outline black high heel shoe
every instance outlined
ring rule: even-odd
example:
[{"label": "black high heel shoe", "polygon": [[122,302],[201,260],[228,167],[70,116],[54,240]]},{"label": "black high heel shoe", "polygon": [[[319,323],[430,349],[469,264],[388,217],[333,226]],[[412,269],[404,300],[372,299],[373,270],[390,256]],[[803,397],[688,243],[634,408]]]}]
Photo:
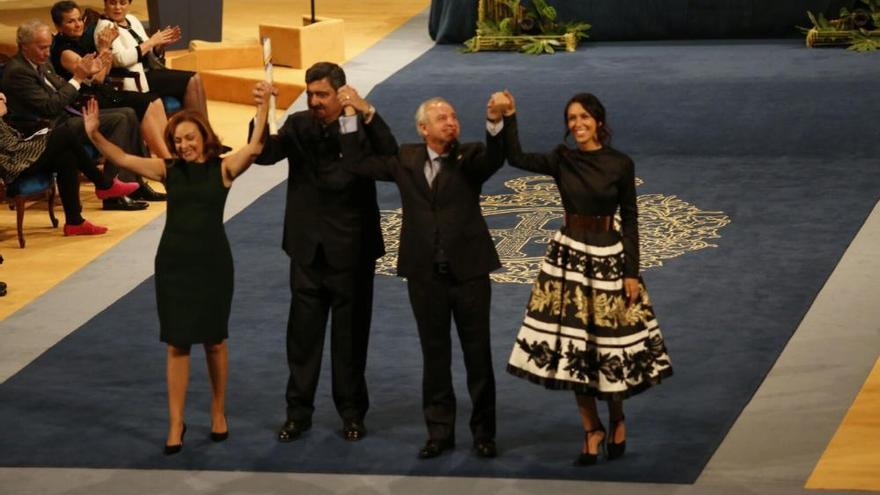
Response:
[{"label": "black high heel shoe", "polygon": [[592,430],[585,431],[585,443],[589,446],[589,434],[600,431],[603,433],[603,437],[597,447],[597,454],[592,454],[588,452],[581,452],[574,462],[575,466],[584,466],[595,465],[598,460],[598,456],[600,451],[604,453],[607,457],[607,452],[604,452],[607,436],[604,427],[600,427]]},{"label": "black high heel shoe", "polygon": [[180,443],[174,445],[170,445],[166,444],[164,447],[164,455],[168,456],[173,455],[179,453],[182,449],[183,445],[183,441],[186,431],[186,425],[184,422],[182,432],[180,438]]},{"label": "black high heel shoe", "polygon": [[228,419],[224,416],[225,421],[227,424],[227,430],[224,432],[218,432],[210,431],[210,439],[214,442],[220,442],[224,441],[228,438],[229,434]]},{"label": "black high heel shoe", "polygon": [[616,431],[618,425],[626,419],[622,415],[621,417],[611,421],[610,426],[611,437],[607,441],[607,456],[608,460],[612,460],[620,458],[625,454],[626,446],[626,441],[625,439],[619,443],[614,443],[613,441]]}]

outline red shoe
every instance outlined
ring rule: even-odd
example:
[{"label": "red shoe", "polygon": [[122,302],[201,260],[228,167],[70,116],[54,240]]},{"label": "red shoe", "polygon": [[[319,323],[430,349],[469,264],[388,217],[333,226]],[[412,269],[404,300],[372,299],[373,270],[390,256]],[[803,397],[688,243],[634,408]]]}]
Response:
[{"label": "red shoe", "polygon": [[86,235],[100,235],[105,233],[109,230],[107,227],[95,225],[86,220],[84,220],[82,224],[78,225],[65,224],[63,230],[65,236]]},{"label": "red shoe", "polygon": [[100,199],[106,199],[124,196],[127,196],[140,188],[140,184],[133,182],[123,182],[114,177],[111,187],[104,189],[96,189],[95,192],[96,196]]}]

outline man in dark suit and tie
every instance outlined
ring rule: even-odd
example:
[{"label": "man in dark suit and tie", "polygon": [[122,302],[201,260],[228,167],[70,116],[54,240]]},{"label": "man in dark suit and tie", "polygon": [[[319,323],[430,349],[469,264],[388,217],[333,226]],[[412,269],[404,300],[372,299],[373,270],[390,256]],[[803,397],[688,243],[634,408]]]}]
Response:
[{"label": "man in dark suit and tie", "polygon": [[[68,126],[84,144],[88,142],[82,120],[76,107],[80,85],[103,67],[110,60],[103,60],[89,54],[80,61],[71,79],[67,81],[56,74],[48,62],[52,38],[48,25],[37,20],[24,23],[17,30],[18,53],[10,60],[3,72],[2,87],[7,96],[9,113],[8,119],[11,124],[27,132],[45,127]],[[142,147],[136,113],[130,108],[101,109],[101,131],[107,138],[130,154],[142,155]],[[104,200],[104,209],[129,210],[140,210],[147,207],[147,203],[123,197]],[[132,182],[140,180],[137,176],[126,171],[121,173],[116,165],[108,162],[104,168],[104,176],[110,180],[120,174],[120,179]]]},{"label": "man in dark suit and tie", "polygon": [[403,144],[395,155],[364,154],[361,134],[344,132],[351,127],[343,121],[342,152],[347,166],[354,172],[380,180],[395,181],[400,192],[403,214],[397,269],[398,275],[407,278],[409,295],[418,329],[424,362],[422,403],[429,439],[417,454],[422,459],[435,457],[454,446],[456,401],[452,382],[450,324],[454,317],[464,356],[468,388],[473,405],[470,421],[474,450],[479,457],[496,457],[495,387],[490,344],[490,273],[501,266],[480,207],[480,196],[483,183],[502,166],[504,158],[500,132],[503,125],[501,111],[491,99],[487,111],[487,143],[458,143],[460,129],[455,110],[443,98],[433,98],[421,104],[416,114],[417,128],[425,143]]},{"label": "man in dark suit and tie", "polygon": [[[289,170],[283,240],[283,248],[291,258],[290,282],[292,297],[287,332],[287,354],[290,373],[286,392],[287,419],[278,433],[278,441],[291,442],[311,427],[315,392],[318,382],[327,321],[331,317],[332,394],[336,408],[343,421],[343,437],[350,441],[360,440],[366,433],[364,418],[369,405],[365,372],[371,316],[375,262],[384,252],[374,180],[354,175],[341,166],[339,144],[340,92],[346,91],[350,102],[356,103],[363,113],[359,120],[361,143],[367,152],[396,154],[397,144],[388,127],[372,106],[347,87],[344,70],[335,63],[322,62],[312,65],[305,74],[309,110],[291,114],[276,135],[269,136],[256,164],[273,164],[287,157]],[[258,84],[253,93],[258,103],[269,96],[268,85]]]}]

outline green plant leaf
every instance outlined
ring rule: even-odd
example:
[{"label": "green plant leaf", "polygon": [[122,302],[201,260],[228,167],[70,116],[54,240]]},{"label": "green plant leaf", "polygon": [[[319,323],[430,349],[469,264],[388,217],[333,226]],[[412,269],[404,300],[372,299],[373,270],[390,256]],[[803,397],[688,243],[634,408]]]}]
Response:
[{"label": "green plant leaf", "polygon": [[564,25],[564,29],[565,33],[570,33],[574,35],[577,40],[581,40],[585,39],[589,37],[586,32],[592,27],[591,24],[584,22],[569,22]]},{"label": "green plant leaf", "polygon": [[853,40],[851,44],[847,49],[853,51],[861,52],[874,51],[880,49],[880,38],[872,37],[866,30],[862,29],[853,33]]},{"label": "green plant leaf", "polygon": [[513,35],[513,28],[512,26],[513,22],[513,18],[507,17],[502,20],[499,24],[499,33],[506,35]]},{"label": "green plant leaf", "polygon": [[540,39],[532,37],[529,37],[527,42],[521,47],[520,51],[527,54],[537,55],[544,54],[554,54],[557,48],[563,46],[559,41],[551,39]]},{"label": "green plant leaf", "polygon": [[481,35],[496,35],[501,33],[499,26],[495,21],[489,20],[483,21],[477,21],[477,33]]},{"label": "green plant leaf", "polygon": [[544,20],[550,22],[555,21],[557,14],[556,9],[548,4],[545,0],[532,0],[532,5],[539,17]]},{"label": "green plant leaf", "polygon": [[473,37],[463,42],[464,46],[460,51],[463,53],[472,53],[477,51],[477,44],[476,37]]}]

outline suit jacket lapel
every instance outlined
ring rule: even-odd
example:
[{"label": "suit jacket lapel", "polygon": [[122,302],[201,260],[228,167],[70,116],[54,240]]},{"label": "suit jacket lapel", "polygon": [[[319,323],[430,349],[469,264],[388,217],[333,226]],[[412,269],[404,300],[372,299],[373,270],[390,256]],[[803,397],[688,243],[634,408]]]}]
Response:
[{"label": "suit jacket lapel", "polygon": [[54,71],[50,64],[47,62],[41,65],[45,72],[46,76],[46,80],[51,84],[55,92],[58,92],[67,82],[57,74]]},{"label": "suit jacket lapel", "polygon": [[427,148],[423,145],[417,147],[410,160],[405,163],[405,165],[413,176],[413,181],[418,189],[423,195],[429,198],[432,196],[432,192],[425,176],[424,168],[428,160]]},{"label": "suit jacket lapel", "polygon": [[[30,69],[43,88],[48,92],[57,92],[58,88],[51,79],[52,75],[54,75],[47,66],[48,62],[37,66],[32,65],[24,56],[23,54],[19,52],[18,57],[23,64]],[[41,74],[39,68],[42,66],[46,73],[46,78]],[[50,87],[47,81],[53,85]]]}]

